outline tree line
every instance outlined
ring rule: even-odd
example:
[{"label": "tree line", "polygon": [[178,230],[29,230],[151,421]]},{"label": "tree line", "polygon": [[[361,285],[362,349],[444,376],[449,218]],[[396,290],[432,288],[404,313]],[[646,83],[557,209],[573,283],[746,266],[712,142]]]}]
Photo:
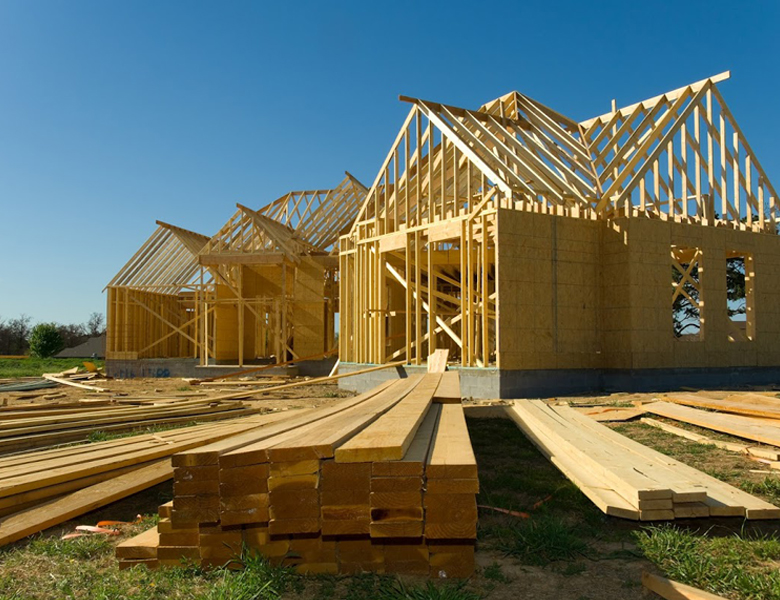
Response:
[{"label": "tree line", "polygon": [[24,355],[30,352],[31,337],[35,328],[45,324],[48,330],[56,330],[61,340],[62,348],[69,348],[83,343],[92,337],[98,336],[105,332],[105,321],[103,313],[93,312],[85,323],[60,324],[56,323],[43,323],[33,326],[33,318],[23,314],[18,317],[7,320],[0,316],[0,355]]}]

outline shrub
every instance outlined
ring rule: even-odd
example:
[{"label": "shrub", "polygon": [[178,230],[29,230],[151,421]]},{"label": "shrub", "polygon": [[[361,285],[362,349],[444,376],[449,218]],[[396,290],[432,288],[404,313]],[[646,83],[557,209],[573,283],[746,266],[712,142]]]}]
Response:
[{"label": "shrub", "polygon": [[31,333],[29,341],[30,351],[33,356],[41,358],[49,358],[63,349],[64,343],[61,335],[56,324],[52,323],[40,323],[34,327]]}]

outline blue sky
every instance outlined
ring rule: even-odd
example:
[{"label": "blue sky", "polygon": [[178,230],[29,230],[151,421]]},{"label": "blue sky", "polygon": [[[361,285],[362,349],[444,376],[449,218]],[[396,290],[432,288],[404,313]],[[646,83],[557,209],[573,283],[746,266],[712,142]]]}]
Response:
[{"label": "blue sky", "polygon": [[370,185],[409,107],[397,99],[402,94],[473,108],[510,90],[517,89],[573,118],[582,119],[606,112],[613,97],[623,106],[730,68],[733,78],[719,86],[770,177],[780,184],[780,123],[775,117],[780,90],[777,33],[780,4],[773,0],[746,2],[511,2],[310,2],[88,1],[0,0],[0,319],[27,313],[36,321],[82,322],[94,311],[104,311],[103,287],[154,229],[155,218],[212,235],[234,213],[236,201],[258,207],[292,189],[334,186],[346,169]]}]

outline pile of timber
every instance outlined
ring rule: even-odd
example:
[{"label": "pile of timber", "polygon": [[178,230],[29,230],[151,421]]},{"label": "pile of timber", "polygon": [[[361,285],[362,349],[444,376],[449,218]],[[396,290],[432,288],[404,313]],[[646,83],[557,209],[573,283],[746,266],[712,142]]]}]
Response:
[{"label": "pile of timber", "polygon": [[742,444],[717,440],[649,418],[643,418],[642,422],[673,434],[704,444],[711,444],[727,450],[742,453],[747,457],[761,462],[774,469],[780,469],[780,401],[775,394],[738,393],[718,399],[702,394],[669,394],[663,400],[644,404],[643,409],[645,413],[680,422],[766,445]]},{"label": "pile of timber", "polygon": [[203,422],[235,418],[258,413],[260,409],[250,407],[239,401],[222,401],[205,398],[149,405],[127,406],[115,404],[96,405],[92,404],[83,405],[78,403],[0,407],[0,455],[31,449],[64,444],[84,439],[90,434],[96,432],[121,432],[151,426],[187,424],[194,421]]},{"label": "pile of timber", "polygon": [[36,451],[0,458],[0,546],[17,540],[130,495],[173,477],[173,469],[170,458],[174,454],[202,446],[286,419],[292,419],[296,411],[281,411],[262,415],[255,415],[225,422],[202,425],[148,435],[141,435],[103,442]]},{"label": "pile of timber", "polygon": [[122,567],[143,564],[150,567],[181,564],[182,558],[205,567],[230,564],[247,546],[274,562],[294,566],[301,573],[394,572],[440,577],[467,577],[473,574],[477,516],[476,495],[478,491],[477,468],[461,404],[457,373],[428,373],[388,382],[362,395],[204,447],[174,455],[174,500],[161,508],[158,527],[120,545],[116,552]]},{"label": "pile of timber", "polygon": [[632,440],[567,406],[553,406],[540,401],[516,401],[506,409],[508,414],[545,456],[606,514],[628,519],[645,521],[717,516],[737,516],[753,519],[780,518],[780,509],[755,497]]}]

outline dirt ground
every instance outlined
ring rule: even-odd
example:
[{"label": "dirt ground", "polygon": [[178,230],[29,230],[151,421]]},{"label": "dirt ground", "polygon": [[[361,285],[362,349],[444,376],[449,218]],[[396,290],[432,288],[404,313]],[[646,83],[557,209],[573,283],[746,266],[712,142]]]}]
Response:
[{"label": "dirt ground", "polygon": [[[255,388],[275,386],[302,380],[301,378],[265,378],[242,385],[210,385],[206,386],[190,385],[186,380],[179,378],[137,378],[135,379],[98,379],[92,380],[95,386],[109,390],[103,393],[62,385],[57,387],[29,392],[0,392],[0,405],[55,404],[108,398],[125,399],[167,399],[171,398],[192,399],[212,397],[225,394],[237,393]],[[314,407],[330,403],[340,398],[352,396],[354,394],[339,389],[336,383],[303,386],[272,393],[272,397],[264,398],[259,394],[254,398],[240,398],[243,402],[254,407],[276,409]],[[85,385],[93,385],[89,381]]]}]

